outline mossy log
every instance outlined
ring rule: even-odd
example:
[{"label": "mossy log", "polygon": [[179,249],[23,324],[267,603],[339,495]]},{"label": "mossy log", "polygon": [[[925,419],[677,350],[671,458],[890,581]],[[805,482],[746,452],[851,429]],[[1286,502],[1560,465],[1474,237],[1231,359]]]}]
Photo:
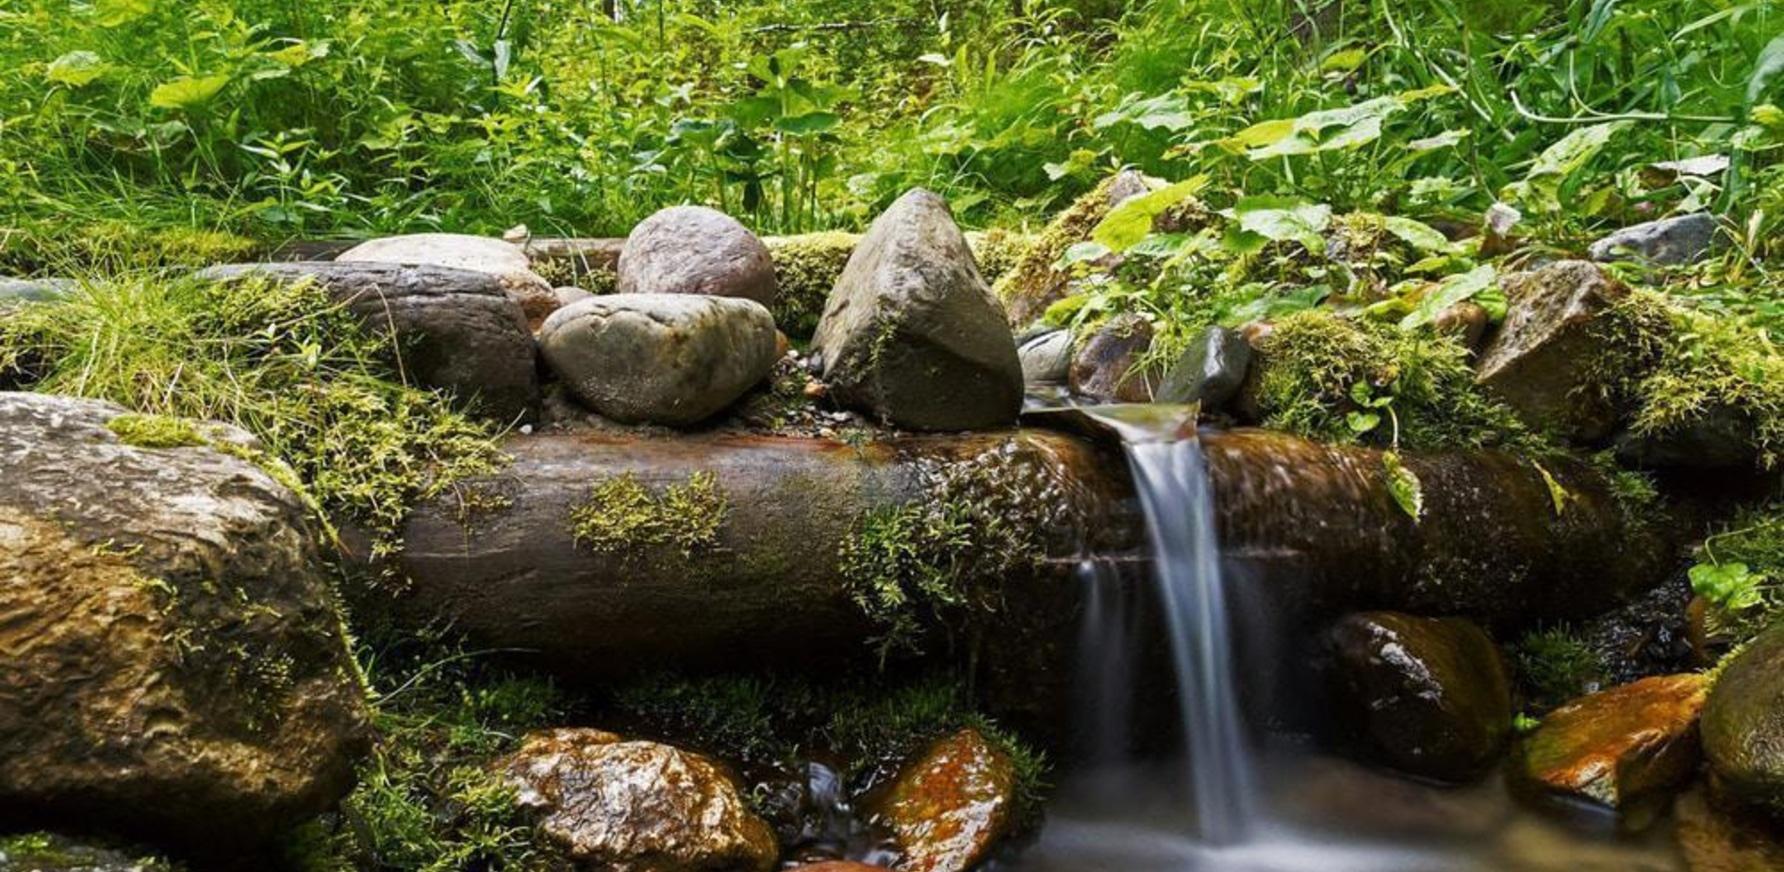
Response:
[{"label": "mossy log", "polygon": [[[1065,432],[1026,431],[901,438],[854,446],[826,440],[730,435],[654,439],[585,433],[515,437],[506,445],[515,460],[505,474],[419,509],[408,524],[400,567],[413,584],[400,609],[413,621],[443,615],[485,645],[533,650],[566,674],[607,675],[654,668],[749,667],[775,663],[830,665],[869,654],[875,630],[852,599],[843,556],[868,514],[932,501],[938,474],[974,466],[1005,517],[1034,547],[1033,571],[1001,579],[1000,606],[983,622],[988,668],[1019,673],[1029,664],[1067,664],[1083,587],[1074,569],[1084,553],[1140,558],[1144,534],[1125,465],[1114,445]],[[1566,459],[1532,462],[1489,452],[1408,457],[1406,463],[1424,483],[1424,512],[1416,522],[1393,500],[1379,451],[1324,445],[1258,430],[1203,434],[1223,539],[1242,606],[1294,628],[1359,607],[1470,617],[1503,629],[1602,610],[1664,578],[1673,556],[1663,539],[1634,530],[1593,467]],[[723,508],[713,536],[710,500],[687,506],[698,535],[675,536],[673,487],[709,475]],[[577,523],[606,508],[605,529],[641,528],[638,548],[593,548],[577,539]],[[590,506],[603,484],[631,475],[656,497],[617,506]]]}]

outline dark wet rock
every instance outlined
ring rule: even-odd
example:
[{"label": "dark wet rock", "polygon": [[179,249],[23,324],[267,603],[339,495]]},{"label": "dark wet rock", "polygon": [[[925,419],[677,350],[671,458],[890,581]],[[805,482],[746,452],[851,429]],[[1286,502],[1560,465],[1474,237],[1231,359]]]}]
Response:
[{"label": "dark wet rock", "polygon": [[1347,616],[1325,634],[1333,662],[1341,721],[1349,723],[1374,752],[1395,767],[1414,774],[1449,781],[1466,781],[1483,773],[1498,756],[1512,732],[1512,693],[1507,668],[1491,639],[1475,624],[1461,619],[1433,619],[1388,612],[1366,612]]},{"label": "dark wet rock", "polygon": [[1199,403],[1206,412],[1224,409],[1238,394],[1250,370],[1255,355],[1251,345],[1239,332],[1214,325],[1199,334],[1190,347],[1167,371],[1157,391],[1155,400],[1162,403],[1181,404]]},{"label": "dark wet rock", "polygon": [[1682,573],[1675,573],[1663,583],[1618,607],[1579,623],[1577,628],[1579,640],[1596,655],[1604,670],[1598,677],[1605,687],[1628,683],[1647,677],[1685,672],[1693,669],[1686,615],[1692,594],[1689,583]]},{"label": "dark wet rock", "polygon": [[681,426],[699,423],[729,406],[768,375],[776,360],[776,333],[771,315],[763,305],[744,299],[683,294],[618,294],[589,299],[555,312],[540,332],[540,349],[548,365],[581,401],[603,416],[624,423],[652,423]]},{"label": "dark wet rock", "polygon": [[0,872],[176,872],[177,867],[165,859],[140,851],[86,841],[49,833],[27,833],[0,837]]},{"label": "dark wet rock", "polygon": [[1730,651],[1737,640],[1716,628],[1712,628],[1711,613],[1714,608],[1710,601],[1701,596],[1691,596],[1685,611],[1684,620],[1691,651],[1692,665],[1698,667],[1711,667]]},{"label": "dark wet rock", "polygon": [[[108,426],[122,411],[110,404],[34,394],[0,394],[0,664],[0,815],[26,813],[121,831],[162,844],[175,842],[215,851],[264,838],[326,810],[351,787],[354,760],[365,747],[367,715],[330,586],[300,500],[254,464],[204,445],[153,449],[127,446]],[[194,426],[192,441],[250,445],[248,434],[218,425]]]},{"label": "dark wet rock", "polygon": [[1729,470],[1756,468],[1759,458],[1755,426],[1750,416],[1726,406],[1718,405],[1697,412],[1690,420],[1661,433],[1638,433],[1628,429],[1618,436],[1614,444],[1617,459],[1626,465],[1646,469]]},{"label": "dark wet rock", "polygon": [[1784,867],[1784,836],[1775,822],[1755,816],[1750,811],[1729,805],[1706,788],[1700,787],[1681,796],[1674,807],[1677,841],[1692,872],[1776,872]]},{"label": "dark wet rock", "polygon": [[1592,365],[1612,351],[1605,345],[1613,340],[1594,327],[1613,304],[1627,295],[1629,290],[1592,262],[1569,261],[1504,278],[1502,285],[1509,302],[1508,316],[1482,353],[1477,368],[1478,381],[1506,400],[1531,426],[1548,427],[1579,443],[1598,443],[1611,435],[1624,416],[1594,379],[1609,377]]},{"label": "dark wet rock", "polygon": [[1551,794],[1590,800],[1616,809],[1649,797],[1662,795],[1690,780],[1700,761],[1698,722],[1708,688],[1707,678],[1696,673],[1648,678],[1587,696],[1550,713],[1520,747],[1519,774],[1531,784]]},{"label": "dark wet rock", "polygon": [[1128,314],[1116,317],[1098,327],[1082,342],[1072,360],[1069,383],[1074,394],[1102,402],[1139,403],[1151,402],[1159,379],[1157,372],[1142,364],[1152,342],[1154,331],[1150,321],[1140,315]]},{"label": "dark wet rock", "polygon": [[1023,340],[1018,349],[1025,385],[1060,385],[1065,383],[1069,377],[1074,345],[1072,333],[1068,330],[1050,330]]},{"label": "dark wet rock", "polygon": [[529,327],[536,331],[548,315],[559,306],[552,285],[532,271],[529,258],[521,247],[501,239],[456,234],[428,233],[392,237],[370,240],[342,253],[334,261],[338,263],[376,263],[454,268],[484,273],[495,277],[506,294],[520,305]]},{"label": "dark wet rock", "polygon": [[638,224],[628,237],[617,262],[619,294],[689,294],[744,298],[768,307],[775,304],[777,284],[774,263],[765,244],[733,217],[706,207],[680,206],[661,210]]},{"label": "dark wet rock", "polygon": [[422,386],[447,390],[493,417],[509,421],[523,415],[533,402],[538,390],[536,347],[521,308],[490,273],[438,266],[406,266],[382,263],[299,262],[218,266],[199,272],[200,279],[239,282],[255,277],[288,282],[313,280],[375,331],[393,330],[400,343],[404,372]]},{"label": "dark wet rock", "polygon": [[983,863],[1014,826],[1015,780],[1014,762],[970,727],[936,742],[903,768],[883,794],[875,798],[870,808],[875,820],[893,833],[904,853],[897,867],[903,872],[967,872]]},{"label": "dark wet rock", "polygon": [[1651,221],[1619,230],[1596,242],[1590,248],[1590,255],[1595,261],[1605,262],[1629,260],[1669,266],[1697,262],[1709,254],[1716,242],[1718,223],[1714,216],[1705,212]]},{"label": "dark wet rock", "polygon": [[1702,727],[1704,750],[1719,783],[1738,799],[1765,807],[1784,818],[1784,622],[1760,634],[1748,647],[1723,666],[1705,708]]},{"label": "dark wet rock", "polygon": [[1481,305],[1472,301],[1461,301],[1441,310],[1433,320],[1432,326],[1437,333],[1454,337],[1465,347],[1471,350],[1478,350],[1491,324],[1489,312]]},{"label": "dark wet rock", "polygon": [[779,852],[772,829],[750,810],[733,776],[706,757],[654,742],[628,741],[600,730],[567,728],[529,734],[518,751],[496,764],[517,794],[517,805],[537,816],[540,835],[579,867],[594,872],[765,872],[774,868]]},{"label": "dark wet rock", "polygon": [[20,302],[45,302],[60,299],[79,287],[78,283],[70,279],[16,279],[0,277],[0,306]]},{"label": "dark wet rock", "polygon": [[829,299],[812,345],[825,362],[824,378],[833,399],[906,429],[936,431],[975,429],[1013,423],[1022,404],[1023,376],[1015,345],[1000,308],[980,276],[969,248],[940,196],[913,189],[878,218],[857,247]]}]

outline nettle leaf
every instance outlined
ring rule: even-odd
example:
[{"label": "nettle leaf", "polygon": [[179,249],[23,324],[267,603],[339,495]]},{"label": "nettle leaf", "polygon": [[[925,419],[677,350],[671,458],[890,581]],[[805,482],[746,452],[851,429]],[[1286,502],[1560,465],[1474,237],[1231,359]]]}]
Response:
[{"label": "nettle leaf", "polygon": [[1496,285],[1498,276],[1495,268],[1490,265],[1483,265],[1469,272],[1447,277],[1434,289],[1426,293],[1411,313],[1404,317],[1399,325],[1401,329],[1410,331],[1431,323],[1444,310],[1455,304],[1468,300]]},{"label": "nettle leaf", "polygon": [[1092,230],[1091,238],[1114,252],[1123,252],[1145,239],[1152,232],[1153,219],[1202,190],[1208,182],[1208,177],[1204,175],[1194,177],[1145,194],[1130,198],[1116,207]]},{"label": "nettle leaf", "polygon": [[109,71],[109,67],[98,54],[90,51],[71,51],[57,58],[48,65],[45,71],[45,79],[53,83],[79,88],[89,84],[103,76]]},{"label": "nettle leaf", "polygon": [[1404,465],[1398,453],[1394,451],[1387,451],[1382,454],[1384,469],[1387,476],[1389,492],[1399,507],[1416,522],[1422,517],[1424,499],[1421,482],[1415,473]]},{"label": "nettle leaf", "polygon": [[1452,251],[1452,244],[1442,233],[1422,222],[1413,219],[1396,216],[1384,218],[1384,228],[1391,234],[1422,252],[1432,254],[1444,254]]},{"label": "nettle leaf", "polygon": [[159,85],[150,94],[149,101],[151,105],[158,108],[188,110],[205,104],[218,95],[231,79],[227,74],[201,77],[182,76]]},{"label": "nettle leaf", "polygon": [[1296,241],[1313,253],[1323,253],[1325,249],[1324,233],[1330,225],[1333,210],[1327,204],[1313,204],[1301,199],[1272,196],[1256,196],[1240,199],[1231,212],[1237,223],[1238,238],[1232,240],[1243,248],[1253,246],[1259,238],[1270,241]]}]

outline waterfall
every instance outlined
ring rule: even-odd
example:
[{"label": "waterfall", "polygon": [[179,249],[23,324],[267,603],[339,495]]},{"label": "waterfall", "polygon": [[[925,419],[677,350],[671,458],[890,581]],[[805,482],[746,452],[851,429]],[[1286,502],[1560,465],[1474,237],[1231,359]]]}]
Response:
[{"label": "waterfall", "polygon": [[1168,629],[1194,798],[1195,821],[1203,840],[1217,845],[1243,841],[1254,813],[1254,774],[1235,690],[1233,650],[1211,492],[1198,442],[1194,438],[1166,441],[1126,441],[1126,452],[1145,515],[1157,586]]}]

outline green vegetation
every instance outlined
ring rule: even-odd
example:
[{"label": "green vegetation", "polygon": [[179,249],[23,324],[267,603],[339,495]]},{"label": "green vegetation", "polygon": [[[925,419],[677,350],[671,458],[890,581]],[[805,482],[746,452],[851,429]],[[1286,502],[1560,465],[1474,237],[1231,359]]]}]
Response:
[{"label": "green vegetation", "polygon": [[587,500],[572,509],[569,527],[578,545],[600,554],[618,554],[639,559],[651,550],[673,545],[684,556],[715,547],[730,507],[712,472],[694,472],[682,483],[668,486],[660,496],[652,494],[631,472],[604,480],[593,487]]},{"label": "green vegetation", "polygon": [[1701,545],[1689,576],[1694,591],[1709,603],[1707,632],[1718,639],[1737,644],[1747,641],[1784,616],[1784,506],[1773,504],[1747,509]]},{"label": "green vegetation", "polygon": [[158,449],[201,446],[208,443],[195,423],[189,420],[158,415],[123,414],[107,422],[107,428],[126,445],[142,448]]},{"label": "green vegetation", "polygon": [[120,279],[88,283],[64,300],[19,308],[0,323],[0,368],[37,391],[111,400],[137,413],[112,422],[121,439],[142,444],[188,445],[195,433],[168,418],[211,420],[237,425],[259,438],[261,450],[217,442],[217,447],[255,461],[310,502],[323,524],[352,523],[374,537],[373,557],[391,553],[409,508],[500,466],[493,429],[454,410],[445,398],[401,384],[389,340],[369,332],[318,288],[307,284],[218,284],[132,273]]},{"label": "green vegetation", "polygon": [[1528,697],[1526,703],[1535,710],[1545,712],[1601,688],[1608,673],[1598,653],[1572,632],[1562,626],[1529,632],[1513,646],[1514,666]]}]

